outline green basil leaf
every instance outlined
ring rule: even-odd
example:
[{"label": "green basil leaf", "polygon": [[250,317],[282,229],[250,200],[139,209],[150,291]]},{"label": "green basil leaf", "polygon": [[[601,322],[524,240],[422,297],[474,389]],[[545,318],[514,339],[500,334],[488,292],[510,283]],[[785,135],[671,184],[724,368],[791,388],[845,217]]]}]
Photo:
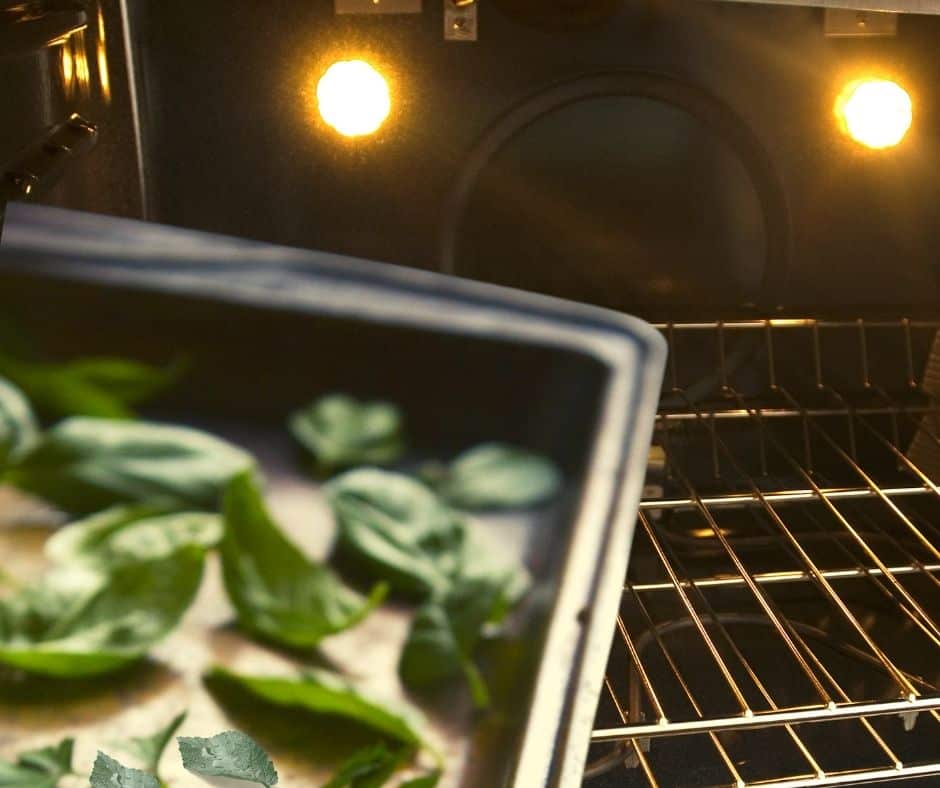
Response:
[{"label": "green basil leaf", "polygon": [[350,471],[331,481],[325,489],[338,526],[338,550],[366,568],[369,572],[389,582],[395,589],[409,593],[443,593],[450,585],[451,579],[460,566],[465,527],[462,518],[444,505],[430,489],[406,475],[367,468]]},{"label": "green basil leaf", "polygon": [[320,465],[328,469],[365,464],[376,465],[388,464],[399,458],[404,448],[401,413],[395,406],[384,402],[360,402],[348,396],[337,394],[323,397],[291,415],[288,422],[289,431],[301,445],[314,456]]},{"label": "green basil leaf", "polygon": [[19,386],[27,395],[38,411],[51,418],[56,418],[77,415],[101,418],[132,418],[134,414],[132,407],[151,398],[173,384],[184,371],[185,363],[174,363],[164,369],[121,358],[87,358],[61,363],[51,363],[21,360],[0,353],[0,372]]},{"label": "green basil leaf", "polygon": [[130,561],[139,561],[166,557],[183,545],[192,544],[208,549],[215,547],[220,541],[223,531],[222,519],[219,515],[199,512],[167,513],[164,507],[143,504],[137,505],[116,506],[63,527],[46,541],[44,549],[47,557],[56,564],[80,564],[92,566],[108,566]]},{"label": "green basil leaf", "polygon": [[90,776],[90,788],[160,788],[160,784],[156,777],[145,772],[139,770],[126,767],[103,752],[99,751]]},{"label": "green basil leaf", "polygon": [[488,443],[473,448],[461,454],[447,467],[431,466],[423,470],[422,475],[449,503],[460,508],[472,510],[512,509],[529,507],[543,502],[557,494],[561,484],[561,474],[555,465],[546,458],[523,449],[496,443]]},{"label": "green basil leaf", "polygon": [[381,788],[400,764],[406,760],[413,751],[412,747],[389,749],[383,743],[358,750],[343,763],[331,779],[323,788]]},{"label": "green basil leaf", "polygon": [[236,686],[271,704],[301,709],[315,714],[342,717],[384,734],[397,741],[418,747],[423,743],[419,730],[423,723],[418,713],[410,709],[393,709],[386,704],[369,698],[340,676],[327,671],[310,669],[298,677],[254,676],[238,674],[221,667],[214,667],[207,676],[207,680]]},{"label": "green basil leaf", "polygon": [[45,433],[35,447],[15,462],[6,472],[5,481],[73,513],[93,513],[116,503],[133,502],[152,502],[178,508],[216,510],[223,488],[232,476],[253,466],[253,460],[247,453],[220,439],[196,430],[183,427],[76,417],[63,421]]},{"label": "green basil leaf", "polygon": [[200,583],[203,565],[203,550],[194,546],[186,546],[164,558],[120,565],[107,572],[80,567],[63,567],[48,574],[41,583],[0,602],[0,662],[32,673],[71,678],[100,674],[121,668],[144,655],[149,648],[174,628],[193,599]]},{"label": "green basil leaf", "polygon": [[148,736],[134,737],[114,743],[115,747],[134,756],[144,765],[145,770],[158,777],[158,767],[163,753],[166,747],[187,716],[187,712],[183,711],[172,719],[167,725]]},{"label": "green basil leaf", "polygon": [[238,731],[227,731],[210,738],[188,737],[179,737],[178,742],[184,768],[193,773],[203,777],[221,777],[261,784],[266,788],[270,788],[278,783],[278,774],[269,756],[255,741],[245,734]]},{"label": "green basil leaf", "polygon": [[15,763],[0,760],[0,788],[54,788],[62,777],[72,773],[72,761],[74,738],[65,738],[57,745],[20,753]]},{"label": "green basil leaf", "polygon": [[386,584],[378,584],[366,598],[347,587],[331,569],[308,559],[283,533],[271,519],[253,474],[244,472],[229,483],[224,496],[225,529],[220,549],[225,587],[238,614],[239,622],[249,631],[291,647],[314,647],[325,637],[359,624],[387,595]]},{"label": "green basil leaf", "polygon": [[427,774],[407,780],[401,783],[397,788],[436,788],[442,776],[442,771],[433,771]]},{"label": "green basil leaf", "polygon": [[13,459],[27,450],[36,442],[38,435],[38,428],[29,403],[21,391],[0,377],[0,470],[8,460]]},{"label": "green basil leaf", "polygon": [[473,653],[482,635],[484,626],[503,617],[510,603],[509,595],[516,593],[517,576],[511,572],[501,576],[480,576],[461,579],[442,599],[433,599],[420,608],[413,619],[409,635],[400,657],[399,672],[406,685],[413,687],[426,687],[438,685],[462,673],[468,682],[475,705],[482,709],[489,705],[489,694],[484,681],[472,660]]}]

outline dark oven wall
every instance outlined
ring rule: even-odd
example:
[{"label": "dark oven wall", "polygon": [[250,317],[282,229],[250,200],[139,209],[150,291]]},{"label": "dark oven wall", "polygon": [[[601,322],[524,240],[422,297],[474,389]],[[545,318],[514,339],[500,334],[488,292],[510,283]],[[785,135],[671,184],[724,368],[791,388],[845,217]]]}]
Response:
[{"label": "dark oven wall", "polygon": [[[532,16],[539,4],[514,0],[485,0],[480,7],[478,42],[444,42],[441,3],[427,0],[421,15],[335,16],[330,1],[133,0],[129,6],[140,69],[139,90],[150,219],[163,222],[428,268],[448,265],[457,273],[648,314],[730,310],[748,304],[820,311],[837,307],[930,308],[937,296],[934,267],[938,230],[940,136],[935,85],[940,19],[916,16],[900,17],[897,36],[862,40],[825,37],[821,9],[660,0],[568,4],[566,22]],[[318,119],[315,82],[332,60],[364,57],[389,78],[392,114],[375,136],[344,140]],[[832,106],[843,82],[868,74],[895,76],[914,96],[914,127],[901,145],[886,151],[865,150],[839,132]],[[578,90],[507,139],[467,173],[474,146],[504,116],[553,95],[549,87],[584,75],[622,71],[650,73],[668,88],[579,98]],[[463,177],[466,189],[456,217],[454,191]],[[770,174],[754,171],[762,154]]]}]

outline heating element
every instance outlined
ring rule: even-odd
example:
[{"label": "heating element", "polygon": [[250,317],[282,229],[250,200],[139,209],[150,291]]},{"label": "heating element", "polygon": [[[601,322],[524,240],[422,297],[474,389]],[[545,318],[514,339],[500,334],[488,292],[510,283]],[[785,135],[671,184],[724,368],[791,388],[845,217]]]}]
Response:
[{"label": "heating element", "polygon": [[[937,323],[906,320],[788,320],[659,325],[671,349],[655,436],[666,461],[651,464],[595,730],[586,780],[588,785],[679,785],[788,786],[840,785],[940,773],[940,486],[923,469],[940,446],[932,417],[939,407],[921,385]],[[908,451],[916,434],[919,454]]]}]

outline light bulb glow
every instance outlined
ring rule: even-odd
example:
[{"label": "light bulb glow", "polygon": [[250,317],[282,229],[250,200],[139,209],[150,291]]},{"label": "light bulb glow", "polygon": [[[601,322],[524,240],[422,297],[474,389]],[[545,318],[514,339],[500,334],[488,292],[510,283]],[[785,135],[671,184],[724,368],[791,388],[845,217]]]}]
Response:
[{"label": "light bulb glow", "polygon": [[837,100],[836,111],[844,130],[852,139],[872,149],[882,149],[892,147],[900,143],[911,126],[913,115],[912,101],[908,93],[899,85],[891,80],[860,80],[848,84]]},{"label": "light bulb glow", "polygon": [[390,94],[386,80],[374,67],[362,60],[337,61],[331,65],[319,80],[316,91],[319,111],[324,121],[344,136],[353,137],[368,135],[378,130],[389,114],[391,106]]}]

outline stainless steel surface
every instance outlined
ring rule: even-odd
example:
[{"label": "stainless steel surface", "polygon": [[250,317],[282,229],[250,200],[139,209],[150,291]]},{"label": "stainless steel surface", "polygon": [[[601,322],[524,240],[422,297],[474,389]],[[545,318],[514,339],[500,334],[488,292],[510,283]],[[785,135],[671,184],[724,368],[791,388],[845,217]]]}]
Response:
[{"label": "stainless steel surface", "polygon": [[444,37],[445,41],[456,41],[475,42],[478,37],[478,4],[473,0],[443,0],[443,17]]},{"label": "stainless steel surface", "polygon": [[721,2],[735,2],[801,6],[820,7],[842,9],[926,15],[935,14],[940,14],[940,3],[935,0],[721,0]]},{"label": "stainless steel surface", "polygon": [[83,155],[93,148],[98,136],[98,127],[74,113],[67,120],[51,128],[37,143],[0,169],[0,216],[2,216],[3,204],[10,200],[34,197],[49,189],[63,173],[73,157]]},{"label": "stainless steel surface", "polygon": [[[493,642],[484,655],[497,704],[492,713],[477,718],[459,693],[426,704],[434,733],[448,748],[448,785],[570,786],[579,784],[629,550],[664,358],[664,342],[650,326],[615,313],[414,271],[102,217],[14,204],[9,211],[0,257],[0,306],[53,354],[119,352],[158,361],[185,350],[194,358],[193,371],[158,416],[207,426],[254,450],[268,475],[272,504],[294,536],[322,554],[330,540],[330,523],[313,485],[296,473],[283,415],[319,392],[339,389],[398,402],[407,414],[414,458],[448,455],[483,438],[508,440],[548,453],[563,467],[571,486],[557,507],[520,518],[481,518],[476,525],[497,535],[502,549],[518,551],[536,576],[536,587],[505,640]],[[155,660],[124,676],[80,691],[54,682],[1,683],[0,748],[3,754],[64,732],[79,734],[84,746],[188,704],[195,708],[191,726],[238,725],[259,736],[285,764],[285,785],[307,786],[323,777],[323,765],[309,754],[315,733],[292,718],[287,742],[275,735],[285,728],[217,707],[199,683],[201,669],[212,660],[265,670],[297,663],[297,657],[261,648],[235,634],[213,571],[203,596],[180,632],[155,652]],[[395,665],[409,615],[394,604],[363,626],[324,646],[325,655],[383,693],[401,697]],[[15,539],[26,565],[35,565],[40,537]],[[337,760],[342,744],[327,735],[326,762]]]},{"label": "stainless steel surface", "polygon": [[[671,352],[655,440],[666,450],[665,496],[643,500],[599,721],[594,731],[592,777],[628,763],[619,785],[824,786],[940,775],[936,743],[940,724],[940,489],[904,452],[911,436],[938,407],[921,389],[921,373],[939,322],[788,319],[732,323],[662,324]],[[745,342],[746,358],[733,363],[735,343]],[[710,369],[711,388],[703,388],[695,376]],[[679,783],[671,760],[686,764]],[[940,437],[928,431],[928,438],[940,447]]]}]

